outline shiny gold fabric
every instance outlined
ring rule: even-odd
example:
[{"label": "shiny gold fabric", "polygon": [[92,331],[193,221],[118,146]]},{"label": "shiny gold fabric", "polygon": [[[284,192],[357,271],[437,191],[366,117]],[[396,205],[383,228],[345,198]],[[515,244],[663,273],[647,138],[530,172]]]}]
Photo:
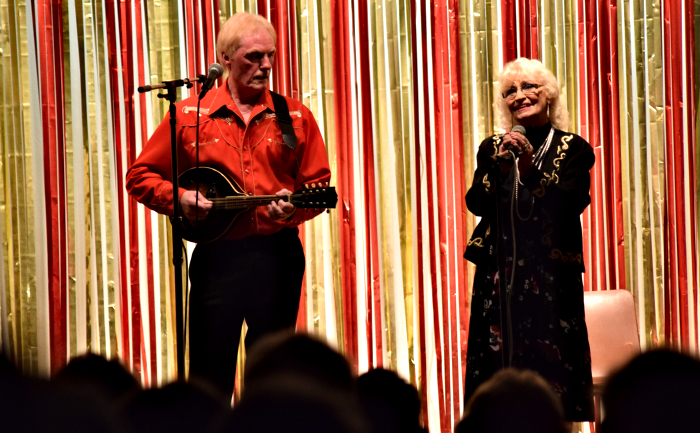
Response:
[{"label": "shiny gold fabric", "polygon": [[623,197],[627,210],[625,223],[626,255],[628,287],[633,293],[638,309],[638,323],[642,347],[650,347],[664,343],[665,326],[664,315],[664,244],[668,242],[663,233],[665,192],[665,157],[666,141],[664,133],[664,94],[663,53],[661,43],[662,27],[661,12],[652,1],[640,2],[624,1],[618,9],[618,28],[620,52],[621,101],[621,136],[623,155]]},{"label": "shiny gold fabric", "polygon": [[[66,203],[56,203],[67,220],[65,269],[68,273],[66,317],[48,323],[48,271],[47,226],[44,155],[42,81],[51,76],[37,49],[37,37],[46,27],[26,27],[33,3],[0,0],[2,34],[0,144],[0,338],[3,349],[26,373],[48,373],[50,327],[66,324],[66,357],[92,351],[129,362],[123,348],[134,353],[130,287],[131,246],[145,260],[147,246],[153,250],[153,269],[139,262],[142,280],[148,271],[156,277],[154,294],[142,283],[140,295],[153,296],[154,310],[143,331],[157,338],[149,347],[156,370],[149,385],[175,377],[174,326],[174,279],[172,273],[169,221],[152,213],[151,245],[145,245],[145,210],[139,206],[138,244],[121,246],[132,228],[119,219],[119,182],[126,169],[116,170],[127,143],[115,141],[115,128],[132,107],[115,100],[115,92],[124,88],[123,75],[111,75],[107,16],[114,3],[96,0],[62,2],[64,64],[62,68],[66,135],[64,141]],[[427,184],[427,173],[436,173],[435,147],[446,143],[425,142],[425,135],[435,139],[435,124],[425,124],[425,113],[435,111],[436,89],[446,84],[434,72],[441,53],[433,51],[434,3],[411,2],[374,0],[367,3],[368,17],[362,17],[357,4],[351,5],[351,39],[369,50],[369,82],[362,82],[357,52],[353,54],[353,103],[355,179],[354,215],[357,228],[357,270],[350,270],[340,260],[339,209],[305,224],[307,328],[344,351],[342,272],[357,272],[357,304],[365,307],[357,315],[361,372],[377,364],[396,370],[415,385],[425,384],[431,423],[449,398],[461,399],[461,391],[445,371],[458,368],[460,354],[445,349],[439,361],[435,354],[442,341],[432,338],[462,332],[457,323],[439,321],[456,295],[454,287],[446,287],[444,300],[440,278],[451,270],[430,267],[430,254],[441,254],[443,245],[428,239],[428,224],[426,199],[440,196],[436,184]],[[641,339],[646,347],[669,342],[667,323],[677,327],[681,308],[694,324],[698,313],[697,298],[681,306],[665,302],[678,297],[677,287],[669,287],[664,248],[669,243],[667,207],[670,193],[678,200],[698,199],[698,183],[670,188],[668,155],[681,150],[666,135],[666,102],[662,2],[625,0],[617,4],[617,66],[618,76],[624,257],[626,286],[636,297]],[[458,1],[461,81],[463,191],[452,191],[460,204],[474,170],[477,146],[498,126],[493,105],[500,96],[495,90],[503,57],[501,13],[506,2],[482,0]],[[567,0],[537,3],[538,51],[541,59],[559,78],[572,121],[571,131],[587,135],[589,98],[582,80],[593,79],[603,87],[609,78],[582,75],[582,44],[593,40],[580,14],[602,3]],[[296,0],[295,23],[301,100],[314,112],[325,139],[333,173],[339,173],[334,119],[333,53],[330,0]],[[190,75],[186,56],[193,48],[184,36],[187,19],[181,0],[162,0],[158,2],[141,2],[143,23],[130,23],[144,30],[144,67],[150,83]],[[168,105],[153,92],[139,109],[146,113],[145,136],[164,118]],[[219,23],[237,11],[257,12],[257,0],[220,0]],[[604,221],[588,247],[619,241],[610,237],[613,222]],[[373,150],[366,154],[360,136],[362,126],[373,130]],[[376,282],[365,266],[370,253],[379,258]],[[690,170],[697,169],[700,145],[683,161]],[[699,213],[696,208],[684,223],[698,234]],[[698,269],[698,252],[691,250],[687,263],[672,265]],[[362,99],[371,101],[370,124],[363,125]],[[450,424],[449,410],[443,407],[444,419],[430,426],[435,432]],[[371,167],[377,177],[372,184],[364,185],[365,170]],[[471,234],[476,219],[467,212],[465,234]],[[443,251],[459,267],[461,251]],[[377,193],[375,203],[363,203],[365,190]],[[369,25],[367,41],[358,37],[360,25]],[[695,58],[675,59],[695,64],[695,74],[700,68],[697,52]],[[370,226],[377,228],[376,246],[367,234]],[[366,220],[368,207],[376,210],[376,220]],[[417,323],[424,317],[426,334],[421,336]],[[430,133],[416,136],[415,122],[423,122],[420,131]],[[419,263],[417,245],[422,242],[424,259]],[[416,45],[410,38],[421,22]],[[466,334],[453,338],[465,347]],[[427,293],[419,300],[418,292],[421,282]],[[700,26],[694,26],[696,41],[700,38]],[[419,209],[424,217],[420,225],[416,222]],[[412,64],[420,58],[416,77]],[[437,288],[429,279],[436,274]]]},{"label": "shiny gold fabric", "polygon": [[[495,2],[461,0],[459,5],[460,9],[460,55],[462,79],[462,97],[465,191],[469,188],[476,165],[476,152],[481,141],[492,134],[498,123],[493,107],[496,102],[496,98],[500,96],[496,90],[497,75],[500,69],[499,56],[500,47],[498,25],[498,10]],[[476,221],[472,214],[467,213],[466,235],[470,236],[476,225]],[[469,287],[471,287],[471,278],[469,278]]]},{"label": "shiny gold fabric", "polygon": [[[297,0],[296,5],[299,60],[298,65],[301,100],[314,114],[325,142],[332,173],[337,173],[337,165],[335,149],[335,133],[333,111],[333,71],[332,56],[330,3],[325,1],[311,1]],[[343,346],[340,342],[344,341],[342,323],[343,319],[339,241],[337,212],[325,213],[304,225],[307,264],[305,277],[307,302],[307,326],[308,331],[328,339],[332,345],[343,351]]]},{"label": "shiny gold fabric", "polygon": [[37,280],[36,253],[37,242],[36,224],[44,224],[42,220],[35,220],[35,200],[43,200],[43,197],[35,197],[35,182],[41,182],[41,174],[37,175],[33,168],[42,156],[34,154],[32,140],[41,140],[41,128],[33,126],[29,108],[36,113],[40,108],[29,104],[35,96],[29,73],[29,56],[34,54],[27,40],[27,6],[24,2],[0,1],[0,17],[5,36],[0,38],[2,83],[0,91],[2,98],[0,129],[2,136],[0,140],[2,174],[0,178],[0,216],[2,248],[2,302],[0,306],[2,317],[0,325],[3,352],[13,359],[22,371],[32,374],[39,374],[36,301],[37,291]]}]

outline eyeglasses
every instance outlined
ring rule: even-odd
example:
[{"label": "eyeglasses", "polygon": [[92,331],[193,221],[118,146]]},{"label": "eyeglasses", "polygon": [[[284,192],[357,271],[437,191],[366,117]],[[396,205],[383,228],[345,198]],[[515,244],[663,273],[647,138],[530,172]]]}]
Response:
[{"label": "eyeglasses", "polygon": [[[524,82],[521,85],[520,90],[524,95],[528,97],[534,95],[540,86],[541,85]],[[508,101],[513,101],[516,97],[518,89],[514,85],[501,96]]]}]

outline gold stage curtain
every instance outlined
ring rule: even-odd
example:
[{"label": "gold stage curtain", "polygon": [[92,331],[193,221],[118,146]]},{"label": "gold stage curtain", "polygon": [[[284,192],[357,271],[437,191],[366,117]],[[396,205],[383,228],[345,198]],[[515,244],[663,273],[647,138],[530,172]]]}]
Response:
[{"label": "gold stage curtain", "polygon": [[[0,119],[0,340],[3,352],[25,373],[48,377],[72,357],[90,351],[121,359],[147,387],[175,378],[174,291],[169,221],[133,201],[124,190],[124,174],[167,111],[167,104],[153,93],[138,94],[137,86],[202,73],[216,59],[215,36],[229,15],[242,10],[267,16],[278,30],[279,55],[273,72],[272,89],[302,101],[314,112],[325,140],[339,197],[338,208],[309,222],[301,229],[308,262],[297,328],[318,335],[345,354],[359,374],[377,365],[392,369],[418,387],[424,403],[423,422],[433,431],[450,431],[461,416],[472,268],[461,256],[476,219],[465,209],[464,196],[472,177],[477,146],[498,127],[494,112],[498,74],[504,63],[521,56],[538,58],[558,76],[572,121],[571,130],[586,138],[597,152],[591,187],[592,203],[583,216],[587,290],[630,290],[635,297],[642,347],[668,344],[697,353],[699,301],[698,216],[698,140],[697,135],[699,2],[670,1],[562,0],[327,1],[305,0],[18,1],[0,0],[2,115]],[[178,100],[195,90],[179,89]]]}]

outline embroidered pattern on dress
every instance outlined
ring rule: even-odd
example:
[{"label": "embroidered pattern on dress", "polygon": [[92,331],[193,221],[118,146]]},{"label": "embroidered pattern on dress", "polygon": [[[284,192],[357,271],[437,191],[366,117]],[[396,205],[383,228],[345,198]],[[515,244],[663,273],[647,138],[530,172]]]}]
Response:
[{"label": "embroidered pattern on dress", "polygon": [[552,243],[550,235],[555,231],[551,228],[547,228],[547,229],[541,239],[542,244],[546,245],[547,246],[551,246]]},{"label": "embroidered pattern on dress", "polygon": [[562,253],[560,249],[555,248],[550,252],[549,258],[554,259],[558,258],[565,262],[577,262],[578,264],[582,264],[582,255],[583,254],[579,253],[575,255],[572,253]]},{"label": "embroidered pattern on dress", "polygon": [[472,240],[471,239],[468,243],[468,246],[482,247],[484,246],[483,242],[483,238],[476,238]]},{"label": "embroidered pattern on dress", "polygon": [[495,135],[493,141],[494,155],[498,154],[498,148],[502,140],[503,135],[497,135],[496,137]]},{"label": "embroidered pattern on dress", "polygon": [[484,175],[484,176],[482,179],[482,183],[485,187],[486,192],[490,194],[492,191],[490,190],[491,186],[491,184],[488,180],[488,173]]},{"label": "embroidered pattern on dress", "polygon": [[[489,180],[488,179],[488,173],[483,176],[482,181],[483,186],[484,184],[485,190],[486,192],[490,194],[494,191],[491,190],[491,184]],[[494,154],[495,156],[498,152],[498,147],[500,144],[502,140],[502,135],[498,135],[493,137],[493,142]]]},{"label": "embroidered pattern on dress", "polygon": [[561,138],[562,144],[557,147],[557,158],[554,159],[553,164],[555,167],[551,174],[543,173],[544,178],[540,180],[540,187],[534,190],[532,194],[541,199],[545,194],[545,187],[555,183],[555,184],[559,182],[558,172],[562,162],[566,156],[566,152],[569,148],[569,141],[573,138],[573,134]]}]

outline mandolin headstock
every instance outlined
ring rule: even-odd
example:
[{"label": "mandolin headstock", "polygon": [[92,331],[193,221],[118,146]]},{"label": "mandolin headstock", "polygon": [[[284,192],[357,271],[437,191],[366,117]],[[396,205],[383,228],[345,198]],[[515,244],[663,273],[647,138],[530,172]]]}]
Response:
[{"label": "mandolin headstock", "polygon": [[338,198],[335,187],[327,186],[319,186],[301,190],[292,194],[290,202],[298,208],[327,208],[325,209],[335,208],[338,200]]}]

